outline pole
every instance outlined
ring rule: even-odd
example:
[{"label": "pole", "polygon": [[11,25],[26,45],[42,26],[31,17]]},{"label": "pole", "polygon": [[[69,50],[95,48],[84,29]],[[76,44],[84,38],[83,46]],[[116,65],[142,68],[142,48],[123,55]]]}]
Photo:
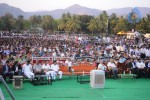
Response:
[{"label": "pole", "polygon": [[2,82],[10,96],[11,96],[12,100],[16,100],[13,94],[6,83],[2,76],[0,74],[0,81]]}]

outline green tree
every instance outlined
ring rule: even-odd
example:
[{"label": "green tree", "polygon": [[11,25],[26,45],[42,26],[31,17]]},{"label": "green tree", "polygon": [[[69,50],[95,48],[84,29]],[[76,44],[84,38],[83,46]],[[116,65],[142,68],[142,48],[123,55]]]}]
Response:
[{"label": "green tree", "polygon": [[87,30],[88,24],[86,24],[90,22],[90,20],[94,17],[90,15],[79,15],[79,18],[81,22],[80,26],[81,24],[81,31],[84,32],[89,32],[88,28]]},{"label": "green tree", "polygon": [[72,17],[70,13],[63,13],[60,20],[59,19],[58,26],[58,30],[63,30],[64,31],[66,27],[66,24],[69,19],[71,19],[71,17]]},{"label": "green tree", "polygon": [[23,25],[24,30],[26,30],[30,29],[31,24],[29,20],[24,20]]},{"label": "green tree", "polygon": [[110,15],[109,20],[109,33],[112,33],[110,34],[115,33],[115,27],[118,22],[118,18],[116,14],[114,13]]},{"label": "green tree", "polygon": [[87,28],[92,32],[93,35],[94,31],[98,30],[97,29],[97,23],[95,18],[92,18],[88,24],[87,22],[88,26]]},{"label": "green tree", "polygon": [[19,15],[16,21],[16,27],[18,31],[20,31],[24,29],[24,19],[23,15]]},{"label": "green tree", "polygon": [[123,31],[127,31],[127,20],[122,17],[120,17],[117,24],[116,23],[115,30],[116,32]]},{"label": "green tree", "polygon": [[78,15],[74,15],[69,19],[68,20],[66,23],[65,31],[66,30],[67,31],[76,32],[76,31],[81,29],[80,23],[81,23],[79,19],[79,16]]},{"label": "green tree", "polygon": [[103,11],[102,14],[101,13],[98,17],[97,15],[97,22],[98,28],[97,28],[99,32],[104,33],[105,33],[108,27],[108,17],[109,19],[107,12],[105,11]]},{"label": "green tree", "polygon": [[3,30],[10,31],[13,29],[15,29],[15,25],[16,21],[12,14],[8,13],[6,13],[5,16],[2,16],[1,19],[2,22],[0,23],[3,23]]},{"label": "green tree", "polygon": [[43,29],[47,32],[50,30],[53,31],[53,25],[54,21],[53,17],[48,15],[44,15],[43,17],[42,15],[42,20],[41,25]]},{"label": "green tree", "polygon": [[30,17],[29,20],[31,24],[31,25],[33,28],[40,27],[41,22],[42,20],[40,15],[36,16],[37,15],[34,15]]}]

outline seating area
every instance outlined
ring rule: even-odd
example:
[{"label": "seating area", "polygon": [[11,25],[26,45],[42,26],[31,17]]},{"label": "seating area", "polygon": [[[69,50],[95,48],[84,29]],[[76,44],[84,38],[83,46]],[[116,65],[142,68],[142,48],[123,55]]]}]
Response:
[{"label": "seating area", "polygon": [[73,70],[72,73],[68,71],[68,67],[66,66],[60,66],[60,70],[62,71],[64,75],[70,75],[74,74],[72,75],[85,74],[89,74],[91,70],[96,69],[96,67],[92,65],[88,64],[78,64],[80,65],[73,66],[72,69]]}]

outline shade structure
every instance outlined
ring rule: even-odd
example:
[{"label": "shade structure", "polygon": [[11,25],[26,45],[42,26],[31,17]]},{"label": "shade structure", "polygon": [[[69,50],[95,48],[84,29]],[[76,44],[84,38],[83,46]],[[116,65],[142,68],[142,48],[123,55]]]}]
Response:
[{"label": "shade structure", "polygon": [[121,31],[116,34],[120,35],[126,35],[127,33],[123,31]]}]

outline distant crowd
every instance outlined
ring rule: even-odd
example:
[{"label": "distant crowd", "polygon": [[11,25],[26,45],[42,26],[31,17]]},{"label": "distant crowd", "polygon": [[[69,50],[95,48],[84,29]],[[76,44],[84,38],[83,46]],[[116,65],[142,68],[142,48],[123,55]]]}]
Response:
[{"label": "distant crowd", "polygon": [[[15,35],[10,33],[6,33],[0,36],[0,65],[6,65],[8,62],[15,66],[16,62],[16,61],[20,64],[24,64],[28,62],[29,63],[28,61],[32,61],[32,57],[53,57],[54,60],[57,60],[57,57],[69,57],[70,59],[73,63],[77,63],[78,62],[77,58],[86,57],[90,57],[94,59],[93,64],[95,63],[95,65],[97,69],[101,69],[100,65],[101,64],[103,63],[107,67],[102,66],[102,70],[106,71],[107,72],[106,70],[112,70],[114,76],[119,70],[118,64],[124,64],[122,69],[124,70],[124,68],[131,71],[136,74],[137,74],[140,78],[142,74],[145,77],[150,77],[150,39],[142,38],[139,36],[135,36],[135,39],[128,39],[124,36],[118,36],[118,35],[111,37],[89,36],[85,34],[66,34],[44,35],[31,35],[27,34],[23,35]],[[6,68],[4,72],[4,67],[3,69],[3,73],[1,74],[5,75],[6,73],[5,71],[9,72],[10,71]],[[109,63],[105,64],[107,61]],[[61,75],[60,78],[62,77]]]}]

